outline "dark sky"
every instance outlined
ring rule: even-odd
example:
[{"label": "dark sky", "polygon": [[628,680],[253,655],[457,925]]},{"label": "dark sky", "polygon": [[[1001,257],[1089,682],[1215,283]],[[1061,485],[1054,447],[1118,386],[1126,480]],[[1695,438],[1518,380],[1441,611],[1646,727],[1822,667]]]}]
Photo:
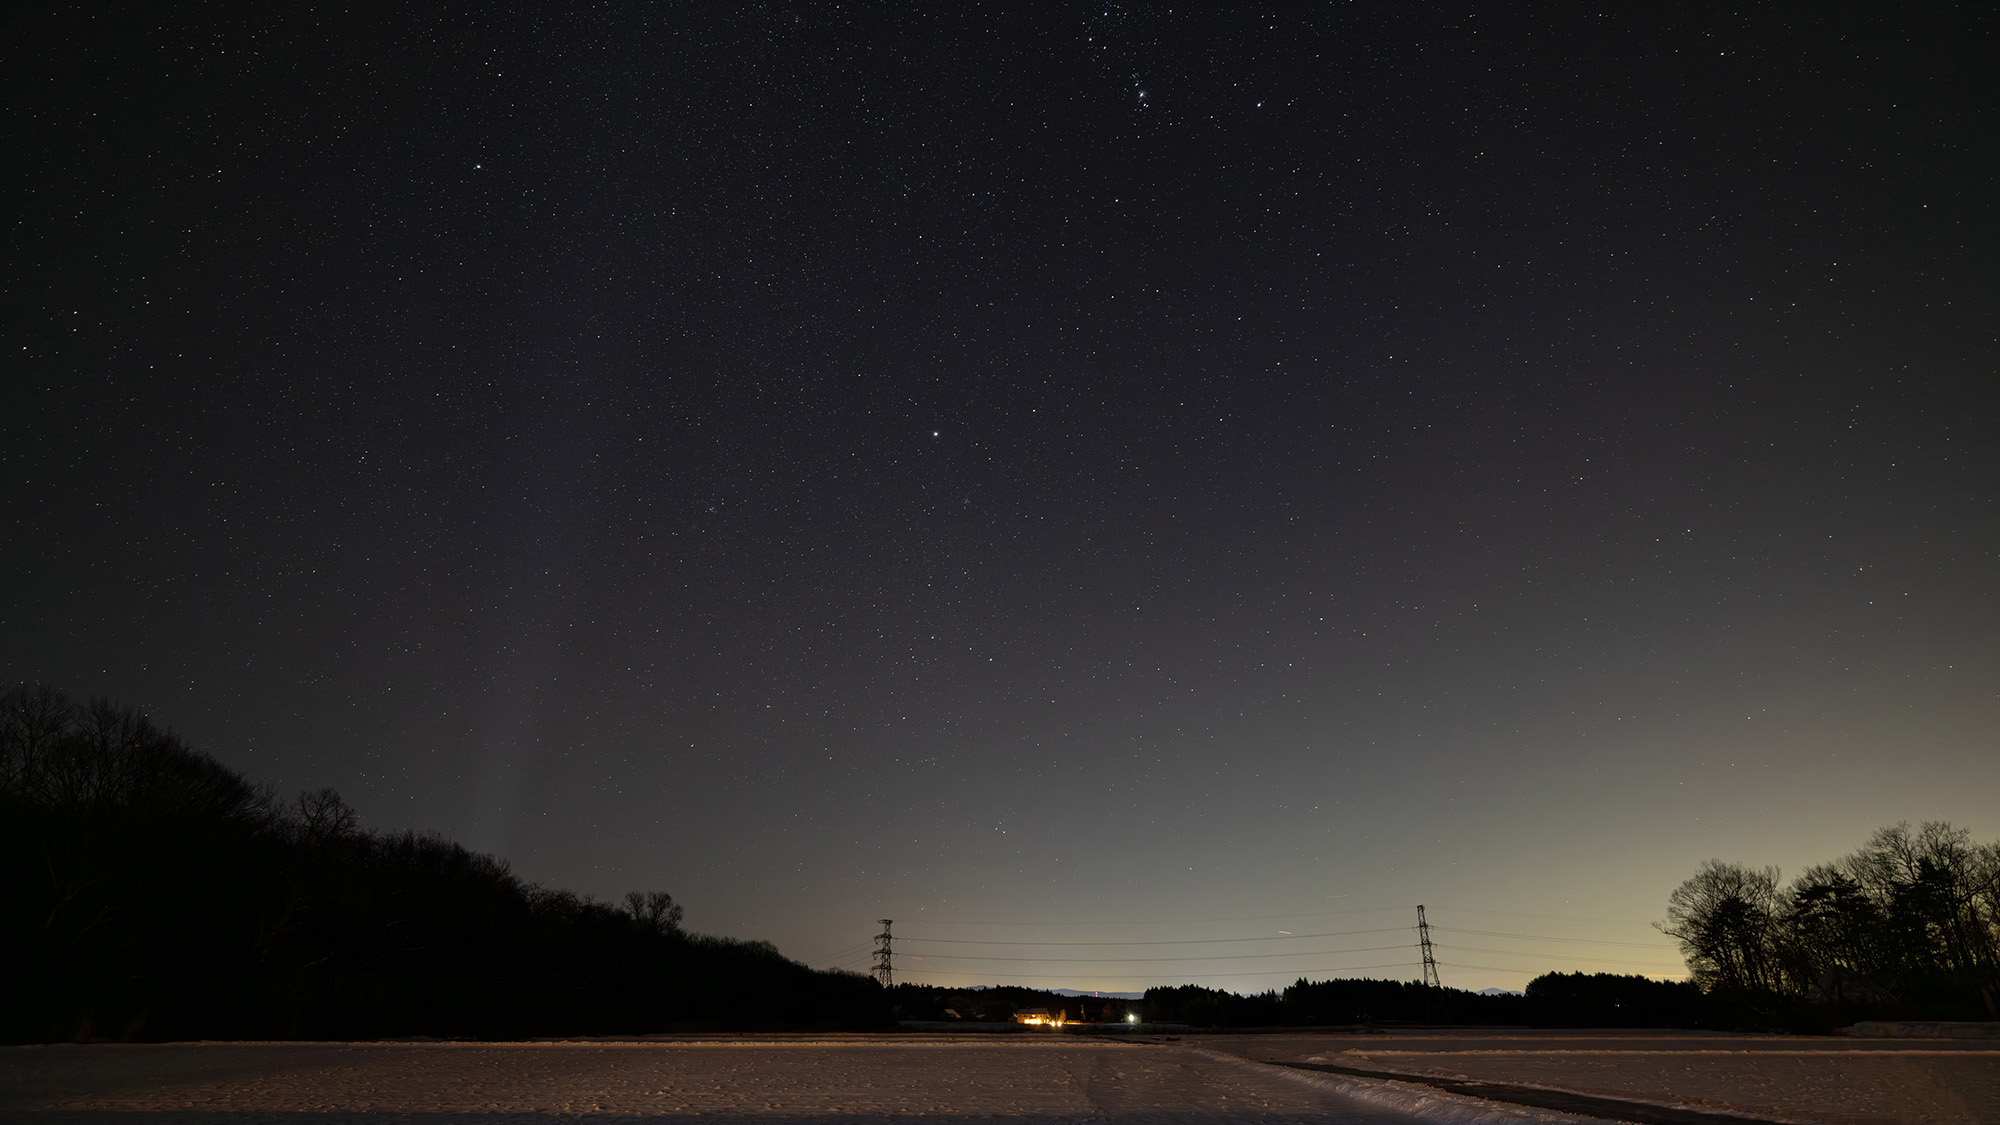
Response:
[{"label": "dark sky", "polygon": [[[856,964],[878,917],[895,917],[903,971],[926,979],[1125,988],[1178,979],[1246,989],[1345,972],[1411,977],[1413,904],[1429,905],[1448,984],[1517,986],[1544,968],[1677,972],[1670,945],[1649,930],[1671,888],[1711,855],[1799,870],[1898,820],[1944,819],[2000,836],[2000,237],[2000,101],[1990,5],[1049,5],[723,5],[75,6],[7,17],[0,674],[134,703],[279,792],[335,785],[376,829],[433,829],[508,858],[525,878],[596,893],[669,889],[699,930],[770,939],[812,964]],[[1044,942],[1275,936],[1341,935],[1239,945],[949,946],[921,937]]]}]

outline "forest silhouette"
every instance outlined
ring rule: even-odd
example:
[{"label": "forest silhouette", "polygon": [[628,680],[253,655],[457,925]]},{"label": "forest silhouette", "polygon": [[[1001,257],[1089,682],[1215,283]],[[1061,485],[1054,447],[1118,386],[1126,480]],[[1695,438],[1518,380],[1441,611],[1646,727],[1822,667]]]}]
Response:
[{"label": "forest silhouette", "polygon": [[330,789],[281,802],[128,706],[76,701],[49,687],[24,687],[0,696],[0,841],[9,887],[0,921],[10,964],[0,1037],[12,1042],[112,1039],[451,1037],[637,1033],[680,1030],[886,1026],[890,1012],[877,982],[859,974],[816,971],[781,956],[771,944],[699,935],[681,928],[682,910],[665,892],[633,893],[622,907],[521,881],[504,862],[429,833],[364,833],[353,811]]}]

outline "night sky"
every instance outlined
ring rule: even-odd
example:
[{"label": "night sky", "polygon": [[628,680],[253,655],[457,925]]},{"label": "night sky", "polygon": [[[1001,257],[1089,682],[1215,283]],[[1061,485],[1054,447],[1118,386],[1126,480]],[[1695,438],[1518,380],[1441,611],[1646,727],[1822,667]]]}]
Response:
[{"label": "night sky", "polygon": [[812,965],[861,965],[878,917],[896,919],[899,976],[1122,990],[1189,980],[1242,991],[1337,974],[1415,978],[1414,904],[1427,904],[1447,985],[1517,987],[1544,969],[1680,973],[1671,942],[1651,930],[1670,890],[1710,856],[1800,870],[1895,822],[1941,819],[2000,836],[2000,33],[1986,5],[1042,5],[617,4],[324,7],[91,5],[7,16],[0,516],[0,682],[38,681],[134,704],[280,794],[334,785],[376,830],[431,829],[506,857],[523,878],[601,895],[670,890],[696,930],[769,940]]}]

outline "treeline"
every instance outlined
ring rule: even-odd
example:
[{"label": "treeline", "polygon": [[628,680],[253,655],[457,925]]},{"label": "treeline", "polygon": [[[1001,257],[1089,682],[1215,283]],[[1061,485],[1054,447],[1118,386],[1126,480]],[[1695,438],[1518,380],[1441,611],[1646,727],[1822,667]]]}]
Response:
[{"label": "treeline", "polygon": [[1809,869],[1788,885],[1781,885],[1778,870],[1711,860],[1670,895],[1665,931],[1678,940],[1694,980],[1741,1024],[1768,1026],[1836,1025],[1866,1018],[2000,1020],[2000,844],[1977,845],[1969,831],[1943,823],[1927,823],[1914,831],[1904,824],[1878,831],[1859,852]]},{"label": "treeline", "polygon": [[1149,988],[1138,1000],[1067,996],[1028,988],[948,989],[916,984],[897,985],[892,1000],[907,1019],[1006,1022],[1021,1009],[1045,1008],[1075,1021],[1117,1023],[1132,1015],[1147,1023],[1183,1023],[1199,1028],[1234,1028],[1424,1024],[1551,1027],[1703,1027],[1725,1018],[1693,983],[1659,981],[1631,975],[1549,973],[1530,982],[1524,994],[1486,994],[1398,981],[1365,979],[1303,980],[1280,991],[1246,995],[1194,985]]},{"label": "treeline", "polygon": [[1191,985],[1146,990],[1143,1018],[1206,1027],[1333,1026],[1434,1023],[1467,1026],[1595,1027],[1703,1027],[1709,1014],[1701,992],[1689,983],[1660,981],[1632,975],[1549,973],[1530,982],[1523,994],[1488,994],[1450,988],[1432,988],[1412,982],[1368,979],[1300,980],[1286,989],[1247,996]]},{"label": "treeline", "polygon": [[783,957],[767,943],[701,936],[682,929],[682,908],[663,892],[633,893],[619,906],[522,882],[503,861],[430,834],[361,832],[353,812],[329,789],[282,803],[132,709],[97,701],[79,703],[50,688],[15,688],[0,695],[0,940],[9,967],[0,980],[0,1040],[26,1042],[95,1039],[458,1037],[640,1033],[676,1030],[887,1026],[890,1010],[877,982],[858,974],[818,972]]},{"label": "treeline", "polygon": [[1016,1012],[1037,1008],[1060,1014],[1068,1021],[1091,1022],[1122,1020],[1128,1011],[1137,1011],[1142,1006],[1138,1000],[1072,996],[1046,990],[1017,986],[992,986],[973,989],[949,988],[909,982],[897,984],[889,994],[899,1018],[927,1021],[957,1021],[992,1023],[1012,1023]]}]

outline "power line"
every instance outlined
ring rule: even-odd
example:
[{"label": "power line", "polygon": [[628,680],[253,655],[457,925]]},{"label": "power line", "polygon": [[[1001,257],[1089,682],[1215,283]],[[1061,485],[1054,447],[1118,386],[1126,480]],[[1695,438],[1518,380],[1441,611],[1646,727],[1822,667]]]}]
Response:
[{"label": "power line", "polygon": [[871,943],[861,943],[845,947],[824,955],[809,959],[809,961],[815,961],[836,962],[849,959],[855,955],[871,948]]},{"label": "power line", "polygon": [[1494,914],[1533,918],[1645,926],[1650,927],[1655,924],[1650,921],[1579,916],[1555,915],[1481,908],[1451,907],[1447,906],[1447,910],[1463,913]]},{"label": "power line", "polygon": [[[1024,957],[989,955],[962,955],[931,953],[913,956],[915,961],[950,960],[981,962],[1018,962],[1057,965],[1092,964],[1134,964],[1232,961],[1384,951],[1409,948],[1402,944],[1384,946],[1312,951],[1287,951],[1259,954],[1221,954],[1202,956],[1138,957]],[[1533,951],[1505,950],[1447,945],[1442,947],[1448,951],[1478,952],[1543,960],[1561,960],[1623,965],[1658,966],[1665,962],[1582,957]],[[1430,964],[1437,964],[1433,953]]]},{"label": "power line", "polygon": [[842,948],[817,958],[806,960],[807,964],[824,964],[830,968],[852,968],[858,960],[871,956],[872,943],[860,943]]},{"label": "power line", "polygon": [[1319,933],[1227,938],[1117,941],[1016,941],[906,937],[900,940],[907,942],[1019,946],[1120,946],[1210,944],[1268,941],[1299,940],[1337,936],[1348,936],[1405,931],[1411,928],[1405,926]]},{"label": "power line", "polygon": [[1214,922],[1255,921],[1318,917],[1364,913],[1376,913],[1406,910],[1407,906],[1385,906],[1366,908],[1349,908],[1340,910],[1247,916],[1232,916],[1201,918],[1091,921],[1070,919],[1054,921],[962,921],[921,918],[924,923],[935,925],[987,926],[1042,926],[1046,927],[1187,924]]},{"label": "power line", "polygon": [[[1410,968],[1411,962],[1400,961],[1396,962],[1368,965],[1296,970],[1281,970],[1277,969],[1218,973],[1198,973],[1194,975],[1207,979],[1223,977],[1258,976],[1297,976],[1302,978],[1309,973],[1336,973],[1388,968]],[[981,978],[1032,979],[1046,979],[1052,974],[1045,972],[1033,973],[980,973]],[[966,976],[972,974],[959,970],[944,970],[950,972],[959,972]]]},{"label": "power line", "polygon": [[[1659,950],[1659,943],[1519,933],[1429,925],[1424,907],[1418,906],[1418,963],[1424,985],[1441,988],[1438,965],[1489,972],[1530,972],[1534,970],[1438,961],[1435,952],[1470,952],[1518,958],[1642,967],[1659,977],[1663,962],[1433,944],[1430,932],[1531,941]],[[1068,966],[1180,964],[1341,955],[1408,948],[1401,945],[1324,950],[1133,957],[1068,957],[930,953],[918,958],[921,962],[944,960],[974,964],[1023,963],[1049,967],[1030,973],[981,973],[994,978],[1027,979],[1069,974]],[[902,940],[923,945],[1011,946],[1027,949],[1176,947],[1296,942],[1337,937],[1408,932],[1408,925],[1340,931],[1194,939],[1075,940],[1071,941],[976,939],[907,936]],[[1091,922],[958,922],[924,919],[927,924],[946,926],[1078,926],[1169,925],[1256,921],[1377,913],[1406,908],[1370,907],[1276,915]],[[1202,978],[1255,976],[1272,977],[1410,967],[1405,962],[1299,971],[1274,969],[1195,973]],[[1471,913],[1583,922],[1644,925],[1632,920],[1542,914],[1480,908],[1456,908]],[[874,971],[879,978],[888,968],[889,922],[883,921],[884,933],[877,935]],[[949,975],[972,975],[981,969],[934,966]]]},{"label": "power line", "polygon": [[1341,954],[1352,952],[1368,952],[1409,948],[1405,943],[1389,946],[1317,951],[1290,951],[1262,954],[1221,954],[1208,956],[1113,958],[1057,958],[930,954],[913,958],[917,960],[945,959],[950,960],[1028,962],[1055,964],[1103,963],[1130,964],[1134,963],[1239,960]]},{"label": "power line", "polygon": [[[1509,973],[1532,973],[1536,970],[1517,967],[1507,967],[1476,965],[1446,961],[1441,964],[1456,968]],[[1653,973],[1655,974],[1641,974],[1649,977],[1679,979],[1686,979],[1688,974],[1684,973],[1674,974]]]},{"label": "power line", "polygon": [[1488,949],[1481,947],[1447,946],[1445,948],[1453,950],[1485,953],[1501,955],[1538,958],[1544,960],[1562,960],[1609,964],[1632,965],[1656,965],[1662,963],[1657,961],[1643,961],[1584,957],[1565,954],[1551,954],[1528,951]]},{"label": "power line", "polygon": [[1550,935],[1530,935],[1439,926],[1433,926],[1438,932],[1539,940],[1648,948],[1659,948],[1663,942],[1633,942],[1599,939],[1558,937]]}]

